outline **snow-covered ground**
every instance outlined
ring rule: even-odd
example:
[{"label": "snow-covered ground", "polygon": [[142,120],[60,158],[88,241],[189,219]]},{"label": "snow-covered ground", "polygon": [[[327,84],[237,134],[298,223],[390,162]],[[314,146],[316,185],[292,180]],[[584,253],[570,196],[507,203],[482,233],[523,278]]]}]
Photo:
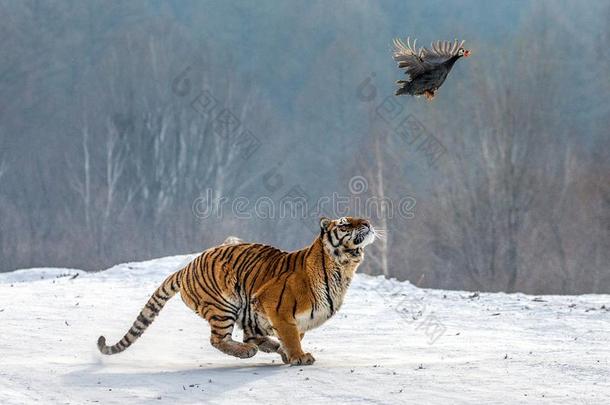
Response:
[{"label": "snow-covered ground", "polygon": [[363,403],[488,404],[493,403],[610,404],[610,295],[538,296],[495,294],[419,289],[412,285],[360,275],[356,278],[338,315],[304,337],[304,347],[318,359],[313,366],[291,367],[282,364],[278,355],[261,353],[250,359],[242,360],[224,355],[210,346],[208,324],[196,316],[176,296],[138,342],[122,354],[106,357],[98,353],[95,342],[101,333],[113,342],[122,336],[159,282],[194,256],[176,256],[139,263],[122,264],[103,272],[89,273],[68,269],[32,269],[0,274],[0,404],[41,403],[45,404],[212,403]]}]

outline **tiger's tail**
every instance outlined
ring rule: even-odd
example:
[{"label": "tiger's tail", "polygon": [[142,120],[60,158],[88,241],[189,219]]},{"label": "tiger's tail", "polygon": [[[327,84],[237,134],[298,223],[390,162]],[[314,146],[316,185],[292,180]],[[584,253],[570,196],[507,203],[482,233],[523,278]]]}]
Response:
[{"label": "tiger's tail", "polygon": [[156,290],[152,295],[128,331],[119,342],[111,346],[106,346],[106,340],[104,336],[99,337],[97,343],[98,348],[102,354],[110,355],[122,352],[134,343],[142,334],[154,320],[169,299],[173,297],[180,289],[181,282],[180,277],[182,269],[167,278]]}]

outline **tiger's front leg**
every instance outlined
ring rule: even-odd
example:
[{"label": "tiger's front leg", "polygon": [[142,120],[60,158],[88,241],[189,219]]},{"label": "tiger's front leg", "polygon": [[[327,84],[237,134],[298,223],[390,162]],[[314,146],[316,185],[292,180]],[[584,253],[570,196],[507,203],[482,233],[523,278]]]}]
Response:
[{"label": "tiger's front leg", "polygon": [[305,353],[301,347],[301,340],[304,334],[299,330],[295,316],[299,306],[290,284],[296,280],[290,276],[283,280],[283,288],[269,288],[261,292],[256,301],[256,305],[261,311],[269,322],[280,342],[280,347],[277,352],[281,355],[284,363],[294,365],[309,365],[315,362],[314,357],[309,353]]},{"label": "tiger's front leg", "polygon": [[283,319],[279,314],[271,317],[272,324],[281,342],[281,346],[278,352],[282,357],[283,363],[294,365],[310,365],[315,362],[315,358],[309,353],[302,352],[301,343],[302,335],[297,328],[295,319]]}]

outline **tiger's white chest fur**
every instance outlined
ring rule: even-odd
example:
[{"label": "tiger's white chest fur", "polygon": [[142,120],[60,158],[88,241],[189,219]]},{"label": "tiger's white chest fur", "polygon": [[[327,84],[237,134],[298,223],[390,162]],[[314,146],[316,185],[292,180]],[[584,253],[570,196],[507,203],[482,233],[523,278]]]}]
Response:
[{"label": "tiger's white chest fur", "polygon": [[302,312],[296,314],[295,318],[299,332],[304,332],[315,328],[321,325],[335,314],[336,314],[342,305],[346,293],[351,282],[353,271],[343,271],[337,268],[329,277],[328,282],[318,283],[313,290],[315,297],[315,303],[310,311]]}]

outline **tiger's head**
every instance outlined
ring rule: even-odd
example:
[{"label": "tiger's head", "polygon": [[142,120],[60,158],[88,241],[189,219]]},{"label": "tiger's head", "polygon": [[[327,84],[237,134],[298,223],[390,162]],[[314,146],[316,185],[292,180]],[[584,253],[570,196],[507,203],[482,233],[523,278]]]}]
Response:
[{"label": "tiger's head", "polygon": [[359,218],[349,217],[342,217],[338,219],[332,220],[323,216],[320,220],[320,237],[331,254],[341,263],[354,262],[360,262],[364,254],[364,248],[375,240],[376,234],[374,229],[368,220]]}]

